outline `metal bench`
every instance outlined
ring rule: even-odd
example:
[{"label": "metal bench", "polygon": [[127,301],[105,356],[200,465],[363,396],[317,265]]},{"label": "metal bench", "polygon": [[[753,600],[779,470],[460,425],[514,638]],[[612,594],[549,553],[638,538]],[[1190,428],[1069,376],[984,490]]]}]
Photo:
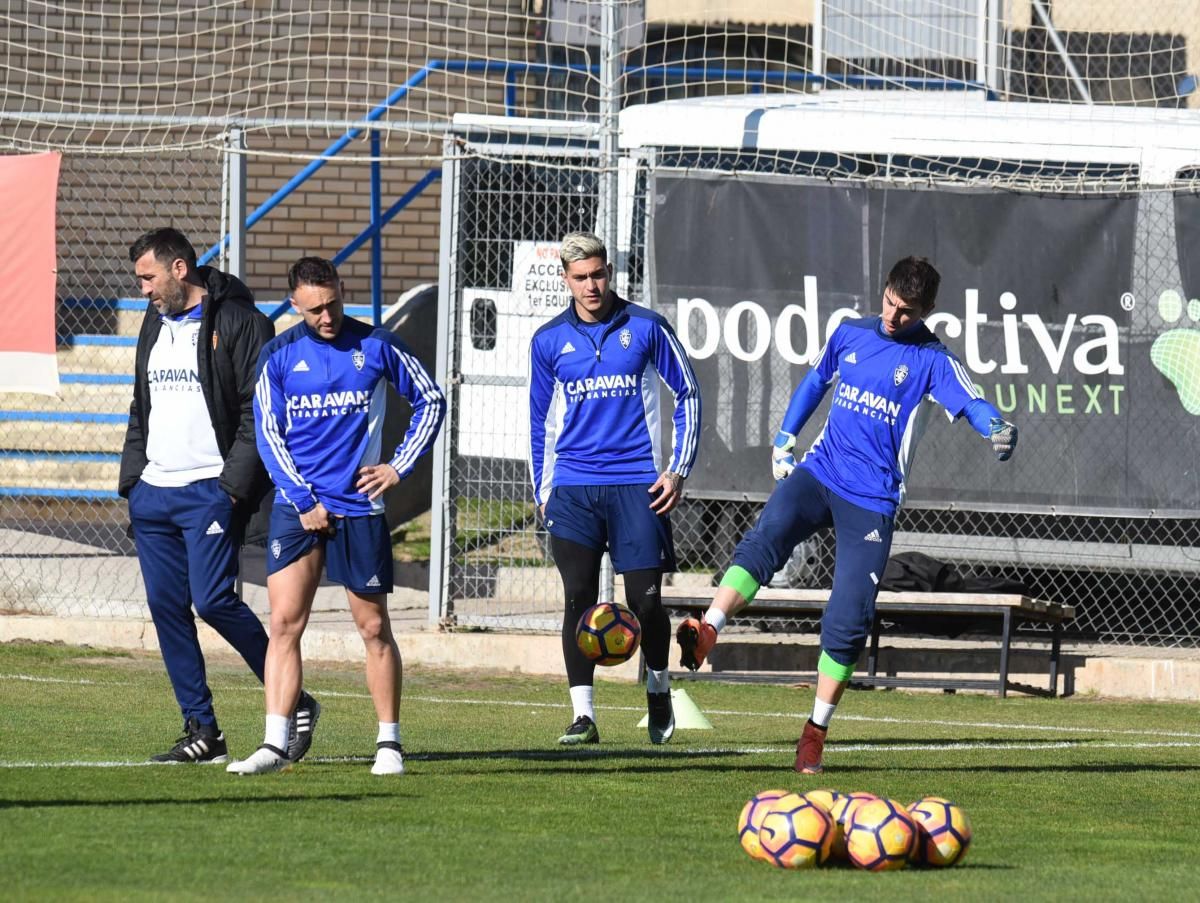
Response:
[{"label": "metal bench", "polygon": [[[993,690],[1002,698],[1011,690],[1037,695],[1056,696],[1063,626],[1074,617],[1074,608],[1018,595],[963,593],[879,592],[869,646],[866,674],[856,674],[852,682],[863,686]],[[918,635],[921,622],[958,617],[999,621],[1001,644],[997,679],[946,677],[891,677],[878,674],[880,636],[884,623],[898,619],[904,623],[888,630],[891,635]],[[1048,689],[1009,680],[1010,651],[1015,625],[1019,622],[1035,622],[1050,626]],[[777,589],[766,587],[760,590],[753,603],[737,617],[742,621],[757,616],[820,617],[829,598],[829,590],[803,589]],[[662,587],[663,604],[668,610],[697,614],[707,611],[713,592],[684,587]],[[794,675],[810,679],[816,675]]]}]

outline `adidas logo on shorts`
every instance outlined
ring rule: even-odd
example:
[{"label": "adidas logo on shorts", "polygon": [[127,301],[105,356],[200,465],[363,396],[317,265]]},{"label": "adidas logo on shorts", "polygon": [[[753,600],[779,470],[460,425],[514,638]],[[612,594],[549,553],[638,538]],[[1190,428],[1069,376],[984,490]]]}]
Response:
[{"label": "adidas logo on shorts", "polygon": [[218,522],[214,520],[210,525],[205,532],[208,535],[219,535],[224,533],[224,531]]},{"label": "adidas logo on shorts", "polygon": [[881,543],[882,541],[881,535],[877,529],[874,529],[864,537],[864,541]]},{"label": "adidas logo on shorts", "polygon": [[377,576],[378,575],[374,575],[367,581],[366,586],[369,587],[380,587],[380,582]]}]

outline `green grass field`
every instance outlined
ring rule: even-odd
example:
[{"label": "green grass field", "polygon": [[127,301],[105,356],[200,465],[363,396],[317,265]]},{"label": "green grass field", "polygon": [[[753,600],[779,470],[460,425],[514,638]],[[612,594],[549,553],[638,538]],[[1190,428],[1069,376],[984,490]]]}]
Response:
[{"label": "green grass field", "polygon": [[[715,725],[712,731],[680,731],[668,747],[652,747],[638,727],[645,696],[637,686],[601,682],[597,694],[603,743],[581,754],[560,750],[553,741],[571,719],[560,681],[479,673],[409,672],[402,717],[408,774],[394,779],[369,775],[375,719],[358,667],[310,666],[305,682],[325,706],[310,758],[288,772],[255,778],[228,776],[221,766],[141,766],[177,736],[178,714],[158,658],[25,643],[0,647],[0,872],[5,900],[263,899],[550,900],[974,900],[1195,899],[1200,863],[1191,827],[1200,790],[1200,705],[851,691],[839,709],[826,751],[826,775],[802,779],[790,772],[794,741],[813,698],[807,689],[680,682]],[[971,816],[976,839],[963,864],[948,870],[868,874],[845,866],[787,873],[745,856],[734,835],[737,815],[750,794],[775,786],[869,791],[905,802],[930,793],[955,799]],[[248,754],[261,738],[261,691],[236,662],[210,662],[210,678],[233,754]]]}]

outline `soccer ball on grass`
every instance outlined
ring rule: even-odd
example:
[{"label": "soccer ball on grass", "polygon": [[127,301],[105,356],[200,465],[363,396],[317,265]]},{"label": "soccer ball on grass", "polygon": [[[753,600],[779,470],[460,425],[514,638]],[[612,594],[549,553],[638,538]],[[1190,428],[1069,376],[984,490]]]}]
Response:
[{"label": "soccer ball on grass", "polygon": [[835,832],[832,848],[834,857],[843,860],[849,859],[846,847],[846,833],[849,828],[849,821],[855,809],[866,802],[878,799],[874,794],[860,791],[857,791],[838,795],[829,812],[834,823]]},{"label": "soccer ball on grass", "polygon": [[738,836],[743,849],[752,857],[758,859],[766,859],[759,840],[759,832],[762,820],[777,800],[789,794],[790,790],[772,789],[759,792],[744,805],[738,820]]},{"label": "soccer ball on grass", "polygon": [[966,814],[958,805],[944,798],[929,796],[921,799],[909,806],[909,812],[917,826],[918,834],[912,861],[916,864],[935,867],[949,867],[960,861],[966,853],[972,838],[972,829]]},{"label": "soccer ball on grass", "polygon": [[904,868],[917,842],[917,829],[912,817],[902,805],[892,800],[880,798],[862,803],[855,809],[848,822],[845,838],[849,860],[859,867],[871,871],[884,871]]},{"label": "soccer ball on grass", "polygon": [[777,800],[763,818],[759,829],[758,840],[766,860],[776,866],[791,869],[810,868],[824,864],[829,859],[834,830],[832,820],[825,810],[794,793],[789,793]]}]

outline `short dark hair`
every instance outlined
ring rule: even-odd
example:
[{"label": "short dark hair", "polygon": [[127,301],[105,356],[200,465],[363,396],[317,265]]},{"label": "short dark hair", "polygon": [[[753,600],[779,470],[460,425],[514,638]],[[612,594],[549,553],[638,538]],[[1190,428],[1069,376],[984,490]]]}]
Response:
[{"label": "short dark hair", "polygon": [[934,303],[940,284],[940,275],[927,258],[910,256],[897,261],[889,272],[886,283],[892,292],[907,303],[919,305],[924,311],[930,309]]},{"label": "short dark hair", "polygon": [[193,246],[181,231],[171,227],[164,227],[148,231],[134,241],[129,250],[130,261],[135,263],[148,252],[153,252],[155,259],[163,265],[168,267],[177,259],[184,259],[190,273],[197,267],[197,257]]},{"label": "short dark hair", "polygon": [[319,286],[337,288],[339,284],[339,276],[335,265],[329,259],[313,256],[305,256],[297,260],[290,268],[288,274],[289,291],[293,291],[301,285]]}]

